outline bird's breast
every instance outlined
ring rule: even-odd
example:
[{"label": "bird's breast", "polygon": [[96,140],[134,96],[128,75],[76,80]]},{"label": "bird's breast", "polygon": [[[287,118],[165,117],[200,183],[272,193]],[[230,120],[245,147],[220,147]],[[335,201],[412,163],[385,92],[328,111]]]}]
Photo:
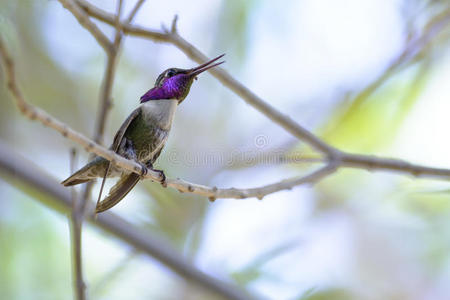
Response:
[{"label": "bird's breast", "polygon": [[153,100],[146,102],[142,104],[142,109],[143,117],[146,122],[152,123],[157,126],[164,130],[170,130],[178,103],[178,100],[172,99],[166,99],[162,100]]}]

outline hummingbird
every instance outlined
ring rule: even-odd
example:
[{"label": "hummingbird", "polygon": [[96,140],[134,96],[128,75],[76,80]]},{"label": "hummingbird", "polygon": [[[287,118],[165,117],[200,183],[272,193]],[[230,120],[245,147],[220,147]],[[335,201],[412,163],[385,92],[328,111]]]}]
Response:
[{"label": "hummingbird", "polygon": [[161,73],[157,78],[154,87],[147,91],[140,99],[140,106],[133,111],[123,123],[115,135],[112,145],[109,149],[126,158],[135,161],[141,165],[142,169],[141,175],[112,165],[105,158],[98,156],[61,183],[65,186],[71,186],[87,182],[99,177],[101,178],[120,177],[118,181],[111,189],[107,197],[97,203],[96,213],[100,213],[114,206],[126,196],[141,178],[142,174],[146,174],[150,169],[159,173],[164,187],[166,178],[163,170],[154,170],[153,165],[159,156],[167,140],[177,107],[187,96],[193,82],[200,73],[224,63],[224,61],[213,63],[225,55],[225,53],[205,63],[190,69],[170,68]]}]

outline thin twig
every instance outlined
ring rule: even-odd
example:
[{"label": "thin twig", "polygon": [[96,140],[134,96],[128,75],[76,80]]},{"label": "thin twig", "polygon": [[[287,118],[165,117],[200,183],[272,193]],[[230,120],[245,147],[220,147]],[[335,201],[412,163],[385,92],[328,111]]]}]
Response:
[{"label": "thin twig", "polygon": [[143,4],[144,4],[145,0],[138,0],[127,18],[126,19],[125,24],[131,24],[134,18],[137,14],[137,13]]},{"label": "thin twig", "polygon": [[450,170],[448,169],[431,167],[413,164],[403,160],[399,159],[387,158],[370,155],[365,155],[344,153],[341,158],[340,167],[354,168],[359,169],[365,169],[371,171],[379,170],[392,171],[405,174],[406,173],[416,177],[432,177],[446,180],[450,179]]},{"label": "thin twig", "polygon": [[113,44],[113,48],[116,50],[118,50],[121,40],[122,34],[121,19],[123,4],[123,0],[118,0],[117,3],[117,7],[115,24],[116,28],[114,41]]},{"label": "thin twig", "polygon": [[[73,188],[71,190],[71,197],[72,205],[71,214],[69,219],[70,223],[71,235],[72,257],[72,261],[74,278],[74,290],[77,300],[82,300],[86,299],[86,286],[83,279],[82,248],[82,229],[83,213],[80,209],[80,202],[78,198],[77,194]],[[76,151],[73,149],[71,152],[71,174],[76,170]]]},{"label": "thin twig", "polygon": [[82,300],[86,299],[86,287],[85,283],[83,279],[82,248],[82,218],[80,218],[80,205],[76,204],[75,208],[76,209],[72,210],[70,221],[71,225],[71,241],[73,261],[74,281],[74,289],[77,300]]}]

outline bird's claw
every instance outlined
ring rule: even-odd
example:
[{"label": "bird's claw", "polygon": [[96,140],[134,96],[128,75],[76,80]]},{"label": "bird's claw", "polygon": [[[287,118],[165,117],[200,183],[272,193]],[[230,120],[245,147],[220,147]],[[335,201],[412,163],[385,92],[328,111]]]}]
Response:
[{"label": "bird's claw", "polygon": [[164,171],[160,170],[154,169],[152,163],[150,162],[148,162],[146,166],[146,170],[151,169],[151,170],[159,173],[159,177],[161,178],[160,182],[163,187],[166,188],[167,186],[166,177]]},{"label": "bird's claw", "polygon": [[163,187],[166,188],[167,188],[167,185],[165,173],[161,170],[156,170],[154,171],[158,171],[160,175],[161,179],[162,178],[161,182],[160,182]]},{"label": "bird's claw", "polygon": [[146,165],[142,163],[139,163],[141,167],[141,174],[139,174],[143,177],[147,175],[148,171],[148,169]]}]

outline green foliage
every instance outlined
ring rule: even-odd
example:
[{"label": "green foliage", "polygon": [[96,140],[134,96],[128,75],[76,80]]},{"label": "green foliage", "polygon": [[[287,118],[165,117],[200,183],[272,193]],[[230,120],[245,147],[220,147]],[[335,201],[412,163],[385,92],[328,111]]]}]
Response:
[{"label": "green foliage", "polygon": [[408,114],[422,93],[429,77],[430,68],[427,61],[417,67],[409,69],[400,74],[391,77],[391,79],[374,91],[362,91],[356,98],[351,100],[349,104],[343,103],[336,111],[323,130],[322,137],[336,147],[355,152],[368,152],[390,144],[395,139],[397,131]]}]

